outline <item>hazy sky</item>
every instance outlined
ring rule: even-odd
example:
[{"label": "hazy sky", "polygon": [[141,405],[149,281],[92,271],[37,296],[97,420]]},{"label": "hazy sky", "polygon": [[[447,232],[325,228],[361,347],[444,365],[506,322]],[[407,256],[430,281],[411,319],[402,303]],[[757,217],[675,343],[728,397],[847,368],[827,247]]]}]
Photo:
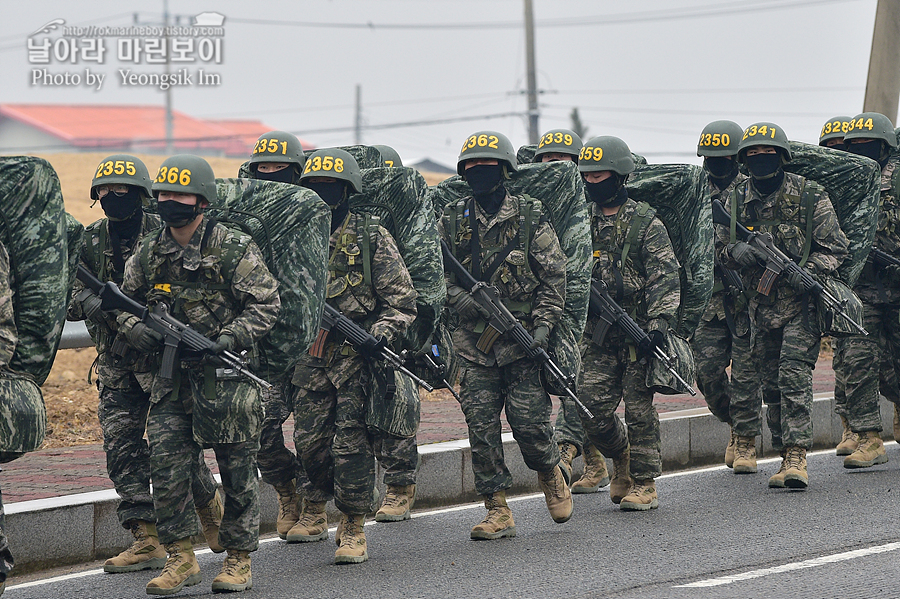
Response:
[{"label": "hazy sky", "polygon": [[[362,88],[363,143],[392,145],[408,164],[426,156],[453,167],[464,138],[477,130],[494,129],[508,135],[516,147],[527,142],[524,13],[523,0],[269,0],[253,2],[169,0],[169,13],[190,17],[207,10],[226,15],[220,64],[196,62],[182,67],[221,75],[221,85],[177,87],[173,93],[174,108],[194,116],[216,118],[258,118],[273,128],[291,131],[319,146],[353,144],[355,85]],[[765,119],[780,124],[792,139],[816,143],[821,125],[831,116],[861,112],[877,0],[534,0],[536,52],[542,130],[570,126],[569,113],[577,106],[590,135],[617,135],[653,162],[694,162],[699,131],[711,120],[727,118],[745,126]],[[119,68],[138,73],[162,73],[161,65],[118,63],[115,35],[109,39],[104,62],[30,64],[26,40],[39,28],[52,19],[64,19],[67,25],[123,26],[132,24],[135,11],[143,24],[161,23],[163,0],[3,1],[0,29],[1,103],[141,104],[163,105],[165,94],[151,86],[122,85]],[[52,74],[100,72],[106,75],[103,87],[32,85],[32,70],[45,68]],[[436,120],[456,121],[398,127],[383,126]]]}]

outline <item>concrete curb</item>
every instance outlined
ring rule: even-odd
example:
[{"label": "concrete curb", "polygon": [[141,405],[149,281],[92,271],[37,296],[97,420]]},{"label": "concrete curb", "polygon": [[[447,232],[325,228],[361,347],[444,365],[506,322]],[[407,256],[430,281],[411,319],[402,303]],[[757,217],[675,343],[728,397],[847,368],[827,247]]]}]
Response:
[{"label": "concrete curb", "polygon": [[[7,535],[10,539],[18,573],[106,558],[129,546],[131,538],[119,525],[116,516],[117,495],[111,490],[8,504],[6,508]],[[665,472],[721,463],[729,437],[729,428],[714,418],[705,408],[661,414],[661,434],[663,465]],[[416,508],[431,508],[477,501],[471,464],[471,451],[467,439],[419,446],[421,462],[417,480]],[[833,448],[841,438],[842,424],[833,411],[833,398],[830,393],[815,397],[812,411],[815,449]],[[539,492],[536,475],[526,467],[512,435],[503,434],[504,451],[515,482],[510,495]],[[276,496],[271,485],[261,484],[261,533],[273,532],[276,516]],[[881,408],[885,440],[892,438],[893,404],[882,399]],[[762,442],[757,445],[762,456],[776,455],[771,447],[764,409]],[[329,503],[329,518],[336,522],[338,514]],[[577,477],[582,469],[582,460],[578,457],[575,464]],[[379,492],[384,493],[384,485],[379,482]],[[379,467],[378,481],[383,477]]]}]

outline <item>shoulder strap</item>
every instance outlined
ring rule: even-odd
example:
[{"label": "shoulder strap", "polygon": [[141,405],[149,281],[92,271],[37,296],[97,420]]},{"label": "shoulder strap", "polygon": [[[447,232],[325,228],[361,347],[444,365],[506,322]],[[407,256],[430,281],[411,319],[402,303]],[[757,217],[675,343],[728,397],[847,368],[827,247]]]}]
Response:
[{"label": "shoulder strap", "polygon": [[630,224],[623,247],[620,260],[623,264],[629,254],[631,247],[638,239],[643,230],[645,230],[654,216],[656,211],[646,202],[643,201],[638,203],[635,211],[635,215]]},{"label": "shoulder strap", "polygon": [[806,264],[811,248],[813,228],[814,210],[824,188],[816,182],[807,180],[804,185],[801,191],[801,206],[805,207],[806,230],[801,259],[798,265],[802,267]]},{"label": "shoulder strap", "polygon": [[147,235],[141,240],[139,249],[140,255],[139,259],[144,276],[147,281],[152,283],[149,262],[151,241],[157,239],[163,230],[162,227]]},{"label": "shoulder strap", "polygon": [[371,244],[381,219],[366,212],[362,214],[362,227],[358,229],[357,235],[362,255],[364,281],[365,285],[372,286],[372,276],[371,269],[372,255]]}]

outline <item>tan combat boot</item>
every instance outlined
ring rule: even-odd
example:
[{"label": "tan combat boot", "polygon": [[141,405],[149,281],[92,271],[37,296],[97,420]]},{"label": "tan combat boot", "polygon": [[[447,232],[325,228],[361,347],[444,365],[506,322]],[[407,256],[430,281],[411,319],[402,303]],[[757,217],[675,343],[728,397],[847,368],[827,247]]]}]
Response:
[{"label": "tan combat boot", "polygon": [[605,458],[598,449],[591,444],[587,444],[584,450],[584,461],[585,465],[584,472],[581,478],[572,485],[571,490],[572,493],[595,493],[602,487],[609,485],[610,480]]},{"label": "tan combat boot", "polygon": [[892,429],[893,431],[894,440],[900,443],[900,406],[894,404],[894,408],[893,425]]},{"label": "tan combat boot", "polygon": [[808,478],[806,454],[806,449],[797,446],[787,447],[785,460],[788,464],[784,474],[784,485],[789,488],[796,489],[806,489],[808,486]]},{"label": "tan combat boot", "polygon": [[614,471],[614,475],[610,484],[610,498],[613,503],[619,504],[622,500],[630,491],[634,483],[630,475],[630,447],[626,447],[623,453],[618,457],[613,457]]},{"label": "tan combat boot", "polygon": [[732,469],[735,458],[736,444],[736,435],[733,428],[731,430],[731,434],[729,443],[726,448],[724,458],[725,465]]},{"label": "tan combat boot", "polygon": [[200,568],[193,551],[190,538],[186,538],[164,545],[168,555],[168,559],[161,574],[149,582],[146,587],[147,594],[154,595],[168,595],[176,593],[184,587],[198,584],[201,580]]},{"label": "tan combat boot", "polygon": [[492,494],[484,495],[484,506],[489,511],[485,519],[471,530],[470,538],[474,540],[493,540],[505,537],[515,537],[517,533],[511,511],[507,504],[505,491],[499,491]]},{"label": "tan combat boot", "polygon": [[286,534],[287,543],[313,542],[327,539],[328,534],[326,508],[326,502],[313,502],[306,500],[298,521]]},{"label": "tan combat boot", "polygon": [[571,493],[566,483],[561,470],[557,465],[551,472],[538,472],[538,480],[540,487],[544,494],[546,503],[552,519],[557,523],[563,523],[568,521],[571,517],[573,510],[573,501]]},{"label": "tan combat boot", "polygon": [[640,479],[635,481],[629,493],[620,502],[620,509],[625,510],[632,510],[643,511],[658,508],[658,498],[655,484],[653,479]]},{"label": "tan combat boot", "polygon": [[237,592],[252,589],[251,559],[248,551],[228,549],[228,554],[224,561],[221,571],[214,579],[211,586],[212,591],[217,592]]},{"label": "tan combat boot", "polygon": [[104,572],[118,573],[138,571],[148,569],[159,569],[165,566],[167,557],[165,549],[159,544],[157,531],[155,523],[144,521],[133,521],[130,525],[130,530],[135,540],[130,547],[116,556],[109,559],[104,563]]},{"label": "tan combat boot", "polygon": [[870,431],[859,433],[859,441],[857,449],[850,455],[845,458],[843,463],[844,467],[849,469],[856,468],[865,468],[888,462],[888,458],[885,449],[883,441],[877,431]]},{"label": "tan combat boot", "polygon": [[737,436],[735,444],[733,467],[735,474],[757,473],[757,454],[755,444],[755,436]]},{"label": "tan combat boot", "polygon": [[840,416],[841,421],[843,426],[842,439],[836,447],[836,455],[841,456],[849,456],[858,448],[859,442],[858,435],[851,430],[848,421],[844,416]]},{"label": "tan combat boot", "polygon": [[383,502],[380,508],[376,513],[375,520],[379,522],[393,522],[406,520],[411,518],[410,510],[413,506],[415,500],[416,484],[402,486],[388,485]]},{"label": "tan combat boot", "polygon": [[341,523],[341,530],[342,530],[340,546],[335,553],[335,564],[360,563],[368,560],[366,539],[364,531],[364,525],[365,515],[352,515],[342,514]]},{"label": "tan combat boot", "polygon": [[779,469],[768,481],[768,488],[785,488],[784,480],[784,476],[787,469],[786,450],[783,448],[780,454],[782,459]]},{"label": "tan combat boot", "polygon": [[218,543],[218,533],[224,513],[224,505],[221,498],[220,492],[216,490],[214,497],[207,505],[196,510],[202,526],[204,536],[210,549],[215,553],[221,553],[226,550]]},{"label": "tan combat boot", "polygon": [[274,488],[278,497],[278,514],[276,522],[276,529],[280,538],[285,539],[287,534],[299,519],[299,497],[297,493],[294,481],[293,480],[283,485],[275,485]]},{"label": "tan combat boot", "polygon": [[563,442],[558,445],[560,456],[560,460],[559,465],[566,483],[568,486],[572,481],[573,462],[577,454],[577,447],[572,444],[567,442]]}]

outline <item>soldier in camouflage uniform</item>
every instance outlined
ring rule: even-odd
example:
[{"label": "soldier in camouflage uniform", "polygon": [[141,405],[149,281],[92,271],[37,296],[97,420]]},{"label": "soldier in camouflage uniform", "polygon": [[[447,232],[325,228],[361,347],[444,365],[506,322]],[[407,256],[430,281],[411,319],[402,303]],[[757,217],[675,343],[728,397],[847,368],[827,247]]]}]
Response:
[{"label": "soldier in camouflage uniform", "polygon": [[[750,347],[750,326],[746,295],[727,284],[723,267],[716,261],[713,294],[707,307],[691,340],[691,345],[696,362],[698,386],[714,416],[731,427],[731,437],[725,452],[725,464],[737,474],[757,472],[755,439],[761,434],[761,398],[757,372],[752,362]],[[739,125],[731,121],[715,121],[704,127],[698,145],[697,154],[704,157],[704,168],[708,174],[710,199],[728,202],[735,187],[747,178],[738,171],[737,148],[743,133]],[[731,379],[725,372],[730,363]]]},{"label": "soldier in camouflage uniform", "polygon": [[[645,384],[649,361],[655,347],[664,348],[666,331],[674,325],[680,300],[679,265],[666,229],[649,205],[628,199],[626,180],[635,167],[631,152],[625,142],[616,137],[600,136],[586,142],[578,162],[590,204],[592,237],[594,250],[593,279],[606,282],[613,297],[649,335],[646,342],[636,347],[619,328],[611,328],[603,339],[594,340],[593,332],[601,323],[597,315],[590,313],[582,342],[582,399],[596,418],[583,420],[588,438],[606,455],[614,460],[614,476],[610,485],[610,499],[624,510],[650,510],[658,507],[658,497],[654,481],[661,473],[659,416],[653,404],[653,393]],[[625,404],[627,432],[614,412],[622,400]]]},{"label": "soldier in camouflage uniform", "polygon": [[[571,488],[572,493],[592,493],[609,484],[609,477],[605,458],[597,448],[586,439],[578,408],[565,396],[560,396],[560,405],[554,429],[554,435],[559,447],[563,472],[567,478],[571,478],[572,462],[579,454],[584,456],[584,473],[580,479],[572,483]],[[567,129],[553,129],[543,134],[534,155],[533,162],[570,161],[576,163],[584,141],[574,132]]]},{"label": "soldier in camouflage uniform", "polygon": [[[762,377],[763,399],[768,406],[767,420],[772,436],[773,447],[781,452],[782,462],[778,472],[769,479],[769,487],[803,489],[808,487],[806,453],[812,443],[812,371],[818,358],[821,334],[816,317],[816,304],[798,276],[776,278],[769,296],[756,293],[749,302],[752,333],[751,344],[760,372],[779,374]],[[739,184],[725,208],[738,221],[754,230],[772,234],[775,245],[815,277],[832,274],[848,254],[848,240],[841,230],[827,191],[801,176],[785,172],[781,166],[791,159],[789,141],[780,126],[764,122],[755,124],[745,130],[738,151],[738,160],[748,168],[750,179]],[[756,289],[763,273],[765,254],[754,246],[732,237],[728,226],[716,225],[718,257],[725,267],[740,269],[746,289]]]},{"label": "soldier in camouflage uniform", "polygon": [[[148,424],[155,509],[160,541],[164,543],[169,556],[162,574],[148,583],[147,594],[171,594],[200,581],[200,571],[189,538],[200,531],[192,509],[194,499],[189,486],[191,460],[202,445],[214,448],[226,497],[218,541],[229,554],[211,587],[215,591],[242,591],[252,587],[249,553],[258,546],[259,509],[256,458],[263,409],[255,385],[182,349],[171,379],[154,375]],[[216,199],[216,179],[207,161],[195,156],[177,155],[164,161],[152,186],[165,227],[146,236],[126,264],[122,290],[152,307],[163,302],[175,317],[216,342],[212,352],[252,350],[273,326],[280,311],[279,285],[266,266],[260,251],[251,238],[204,217],[204,209]],[[162,338],[133,315],[124,314],[119,317],[120,332],[142,353],[159,352]]]},{"label": "soldier in camouflage uniform", "polygon": [[368,358],[402,335],[415,318],[417,293],[395,242],[387,230],[371,217],[350,211],[348,198],[351,192],[362,192],[362,179],[357,162],[348,152],[337,149],[315,151],[308,159],[300,183],[313,190],[332,208],[332,229],[326,296],[328,303],[368,331],[377,340],[374,345],[355,349],[334,330],[329,334],[320,357],[303,355],[294,371],[292,381],[296,447],[310,486],[299,521],[287,534],[287,542],[309,542],[327,539],[326,501],[333,498],[342,515],[336,538],[335,564],[365,562],[368,556],[363,526],[365,515],[373,509],[375,483],[374,438],[369,432],[366,421],[368,394],[377,391],[376,381],[386,373],[378,364]]},{"label": "soldier in camouflage uniform", "polygon": [[[307,482],[297,456],[285,446],[282,426],[291,413],[290,402],[281,385],[276,385],[271,389],[263,389],[262,396],[265,413],[260,438],[260,447],[257,458],[262,480],[274,487],[278,498],[277,532],[282,539],[286,538],[287,532],[299,521],[299,508],[301,500],[298,491],[305,488]],[[249,170],[255,179],[279,182],[298,185],[306,158],[299,140],[292,134],[281,131],[271,131],[259,137],[249,161]]]},{"label": "soldier in camouflage uniform", "polygon": [[[493,539],[516,536],[514,521],[506,500],[506,491],[513,482],[504,460],[501,438],[500,414],[503,408],[527,466],[536,471],[552,518],[559,523],[566,522],[572,515],[572,498],[561,470],[559,452],[550,423],[551,401],[540,383],[538,366],[512,338],[498,337],[486,354],[476,346],[489,315],[452,276],[448,277],[448,302],[458,317],[459,327],[453,334],[453,344],[460,358],[461,406],[467,422],[476,491],[483,496],[488,515],[471,530],[471,539]],[[502,182],[516,166],[515,153],[507,137],[491,130],[468,136],[460,152],[457,169],[474,193],[447,206],[441,221],[441,237],[476,280],[492,283],[509,310],[533,332],[534,348],[547,346],[552,328],[560,321],[565,301],[566,258],[551,224],[541,214],[538,200],[509,196]]]},{"label": "soldier in camouflage uniform", "polygon": [[[101,311],[99,297],[76,279],[68,312],[68,320],[85,320],[98,353],[97,370],[100,400],[98,414],[103,433],[108,473],[121,499],[117,511],[120,524],[131,532],[135,540],[131,547],[104,563],[104,570],[113,573],[162,568],[166,560],[166,552],[159,543],[150,488],[150,457],[147,442],[143,439],[149,409],[152,365],[149,357],[120,342],[121,356],[111,351],[117,330],[116,313]],[[103,159],[97,168],[90,194],[92,199],[100,202],[106,216],[86,228],[86,239],[81,251],[81,264],[101,280],[122,284],[125,262],[134,252],[140,237],[160,227],[159,217],[143,212],[142,205],[151,195],[149,174],[145,165],[138,158],[128,155],[114,155]],[[198,451],[192,465],[192,490],[204,533],[211,548],[218,552],[223,550],[216,540],[223,509],[214,479],[203,457],[202,451]]]},{"label": "soldier in camouflage uniform", "polygon": [[[411,518],[411,509],[415,503],[416,477],[419,461],[416,435],[404,438],[373,429],[375,455],[384,470],[384,482],[386,486],[386,492],[381,505],[375,515],[376,521],[383,522],[402,521]],[[375,145],[388,168],[398,168],[403,166],[400,156],[393,148],[385,145]]]},{"label": "soldier in camouflage uniform", "polygon": [[[14,311],[9,255],[4,245],[0,242],[0,367],[5,369],[13,355],[18,341],[18,337]],[[2,595],[6,585],[6,578],[14,566],[14,561],[5,532],[5,518],[2,500],[2,492],[0,492],[0,595]],[[18,453],[0,452],[0,463],[11,461],[24,454]]]},{"label": "soldier in camouflage uniform", "polygon": [[[869,336],[854,335],[841,340],[841,360],[835,360],[836,398],[839,384],[846,398],[846,421],[858,439],[857,446],[844,460],[844,468],[865,468],[888,461],[880,434],[882,428],[879,404],[879,380],[895,378],[900,365],[900,267],[872,263],[871,256],[853,289],[864,304],[864,324]],[[844,139],[847,151],[876,160],[882,169],[879,219],[873,246],[894,256],[900,254],[900,160],[893,152],[897,147],[897,138],[889,118],[880,113],[861,113],[850,120]],[[893,395],[890,384],[882,383],[888,396]],[[895,402],[895,421],[898,406]]]}]

